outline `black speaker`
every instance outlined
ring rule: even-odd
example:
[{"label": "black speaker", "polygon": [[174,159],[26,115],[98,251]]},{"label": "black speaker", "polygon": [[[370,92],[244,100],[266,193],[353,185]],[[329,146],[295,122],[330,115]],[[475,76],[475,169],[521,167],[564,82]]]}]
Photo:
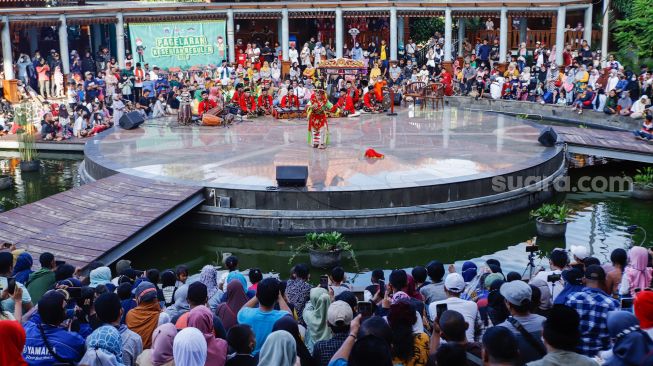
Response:
[{"label": "black speaker", "polygon": [[143,123],[144,123],[144,119],[140,113],[135,111],[133,111],[124,114],[119,120],[119,124],[121,128],[129,130],[137,128]]},{"label": "black speaker", "polygon": [[553,128],[551,127],[545,127],[545,128],[541,130],[540,135],[538,139],[538,142],[547,147],[554,147],[557,141],[557,134]]},{"label": "black speaker", "polygon": [[278,187],[302,187],[306,185],[308,174],[308,166],[276,166],[276,178]]}]

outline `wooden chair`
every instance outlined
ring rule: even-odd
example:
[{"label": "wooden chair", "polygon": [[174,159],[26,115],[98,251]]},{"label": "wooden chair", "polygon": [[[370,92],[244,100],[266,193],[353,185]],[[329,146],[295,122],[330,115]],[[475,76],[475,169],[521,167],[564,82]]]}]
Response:
[{"label": "wooden chair", "polygon": [[425,94],[426,83],[422,82],[414,82],[407,85],[404,95],[404,101],[406,101],[406,97],[411,97],[413,102],[413,106],[415,106],[416,101],[418,98],[422,99],[422,108],[424,103],[424,92]]},{"label": "wooden chair", "polygon": [[440,104],[444,110],[444,85],[441,83],[432,83],[426,89],[424,97],[424,102],[421,108],[423,108],[427,101],[431,99],[433,108],[437,111]]}]

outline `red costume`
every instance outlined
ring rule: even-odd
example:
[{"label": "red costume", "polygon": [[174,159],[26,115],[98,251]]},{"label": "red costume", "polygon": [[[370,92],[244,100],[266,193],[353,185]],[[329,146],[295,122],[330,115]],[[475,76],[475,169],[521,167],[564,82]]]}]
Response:
[{"label": "red costume", "polygon": [[240,108],[243,113],[250,113],[255,112],[257,107],[256,102],[253,96],[248,96],[244,94],[240,97],[240,101],[239,104]]},{"label": "red costume", "polygon": [[373,95],[373,92],[371,91],[367,91],[369,92],[365,93],[363,98],[364,106],[370,109],[375,109],[376,107],[372,99]]},{"label": "red costume", "polygon": [[316,91],[311,97],[309,105],[307,106],[308,124],[309,143],[310,143],[315,147],[324,147],[327,142],[328,132],[327,113],[332,107],[328,100],[325,91]]},{"label": "red costume", "polygon": [[213,108],[217,107],[217,103],[215,101],[208,99],[200,101],[200,102],[198,106],[198,114],[201,116],[208,111]]},{"label": "red costume", "polygon": [[445,95],[449,96],[453,95],[452,80],[452,76],[448,71],[444,70],[441,74],[441,81],[444,86],[444,91]]},{"label": "red costume", "polygon": [[282,96],[281,104],[280,104],[282,108],[299,108],[300,106],[299,98],[295,95],[291,96],[287,95],[283,97]]},{"label": "red costume", "polygon": [[354,104],[358,103],[360,99],[360,93],[358,89],[354,87],[350,87],[347,91],[347,94],[351,97]]},{"label": "red costume", "polygon": [[352,98],[348,95],[344,95],[339,98],[337,102],[333,107],[331,111],[331,112],[335,112],[338,108],[342,110],[346,111],[350,114],[354,114],[356,112]]},{"label": "red costume", "polygon": [[271,96],[269,95],[265,96],[261,94],[258,98],[258,107],[264,111],[264,113],[269,114],[272,112],[273,100]]}]

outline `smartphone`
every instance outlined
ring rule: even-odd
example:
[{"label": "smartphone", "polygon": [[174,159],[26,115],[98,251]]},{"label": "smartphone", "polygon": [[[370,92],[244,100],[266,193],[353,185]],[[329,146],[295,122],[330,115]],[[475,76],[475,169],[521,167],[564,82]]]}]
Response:
[{"label": "smartphone", "polygon": [[633,307],[633,298],[631,297],[627,298],[622,298],[621,301],[621,309],[628,309]]},{"label": "smartphone", "polygon": [[379,280],[378,283],[379,288],[380,292],[380,296],[383,297],[385,296],[385,291],[386,289],[384,280]]},{"label": "smartphone", "polygon": [[69,298],[74,299],[80,299],[82,296],[82,288],[80,287],[69,287],[65,289],[68,292],[69,296]]},{"label": "smartphone", "polygon": [[363,318],[371,317],[373,314],[373,309],[372,304],[371,302],[363,301],[358,301],[357,306],[358,312],[361,314]]},{"label": "smartphone", "polygon": [[16,287],[16,282],[14,277],[8,277],[7,280],[7,290],[10,295],[13,295]]},{"label": "smartphone", "polygon": [[321,276],[320,277],[320,287],[321,287],[328,290],[328,277],[327,275],[323,275]]},{"label": "smartphone", "polygon": [[444,312],[448,310],[448,306],[446,303],[436,304],[436,318],[439,319]]}]

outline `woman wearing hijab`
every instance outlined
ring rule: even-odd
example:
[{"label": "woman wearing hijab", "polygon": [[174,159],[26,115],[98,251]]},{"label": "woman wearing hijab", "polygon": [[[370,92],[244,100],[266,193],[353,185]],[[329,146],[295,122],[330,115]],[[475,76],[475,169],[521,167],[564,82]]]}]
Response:
[{"label": "woman wearing hijab", "polygon": [[271,333],[267,338],[262,348],[260,353],[258,366],[292,366],[296,364],[297,358],[296,345],[295,340],[291,334],[284,330],[280,330]]},{"label": "woman wearing hijab", "polygon": [[297,357],[299,357],[301,366],[308,366],[313,365],[313,360],[311,355],[301,338],[297,321],[291,316],[284,316],[278,320],[274,325],[272,330],[273,332],[281,330],[285,331],[291,334],[295,340],[296,345]]},{"label": "woman wearing hijab", "polygon": [[135,290],[137,306],[129,311],[126,317],[126,324],[129,329],[140,335],[143,343],[143,349],[151,348],[152,342],[152,334],[158,325],[159,315],[161,311],[155,286],[148,282],[143,280]]},{"label": "woman wearing hijab", "polygon": [[173,355],[175,366],[204,366],[207,359],[207,344],[201,331],[192,327],[187,327],[180,331],[175,337],[173,343]]},{"label": "woman wearing hijab", "polygon": [[217,286],[217,273],[215,267],[211,265],[207,265],[202,268],[198,281],[204,284],[207,288],[208,301],[208,305],[211,311],[215,311],[219,303],[222,296],[222,293]]},{"label": "woman wearing hijab", "polygon": [[26,339],[26,332],[18,321],[8,320],[0,320],[0,334],[2,334],[2,342],[0,342],[0,365],[7,366],[27,366],[27,364],[23,358],[22,354]]},{"label": "woman wearing hijab", "polygon": [[124,366],[122,358],[122,347],[120,334],[116,328],[110,325],[105,325],[98,328],[87,338],[86,343],[87,349],[85,354],[79,364],[89,366]]},{"label": "woman wearing hijab", "polygon": [[[94,288],[99,285],[103,285],[107,286],[111,284],[112,277],[110,268],[105,266],[99,267],[90,272],[90,282],[89,287]],[[110,290],[116,289],[113,286]]]},{"label": "woman wearing hijab", "polygon": [[618,292],[622,295],[626,295],[635,296],[635,289],[643,289],[651,286],[652,274],[652,269],[647,267],[648,261],[648,249],[638,246],[633,246],[628,253],[629,264],[626,268],[622,277],[622,281]]},{"label": "woman wearing hijab", "polygon": [[465,291],[461,298],[469,300],[476,301],[478,296],[477,292],[480,290],[479,285],[478,267],[475,263],[470,261],[463,262],[462,270],[461,274],[466,284]]},{"label": "woman wearing hijab", "polygon": [[220,304],[217,308],[216,312],[218,316],[222,321],[225,331],[237,324],[237,316],[238,312],[248,300],[241,282],[237,280],[233,280],[228,282],[226,294],[227,298],[226,302]]},{"label": "woman wearing hijab", "polygon": [[174,302],[171,306],[166,308],[165,312],[170,316],[172,323],[176,323],[177,319],[183,314],[190,310],[190,306],[187,301],[188,287],[188,283],[180,287],[175,291],[174,298]]},{"label": "woman wearing hijab", "polygon": [[317,287],[310,290],[310,301],[306,306],[303,313],[303,318],[306,324],[305,342],[309,350],[312,350],[315,343],[322,340],[327,340],[331,338],[332,334],[330,329],[327,324],[327,312],[331,302],[331,300],[327,290],[321,287]]},{"label": "woman wearing hijab", "polygon": [[612,311],[608,313],[607,324],[608,330],[614,343],[612,350],[600,355],[607,361],[602,365],[607,366],[633,366],[640,365],[645,356],[653,351],[653,342],[646,332],[641,330],[638,320],[632,313],[624,311]]},{"label": "woman wearing hijab", "polygon": [[564,286],[562,290],[554,300],[554,304],[565,304],[568,296],[574,293],[582,291],[584,287],[582,283],[583,273],[582,271],[576,268],[571,268],[573,269],[565,270],[560,274],[564,280]]},{"label": "woman wearing hijab", "polygon": [[33,272],[31,268],[33,264],[33,259],[31,255],[27,252],[22,252],[24,253],[19,254],[13,269],[12,275],[18,283],[26,284],[30,274]]},{"label": "woman wearing hijab", "polygon": [[152,337],[152,348],[144,350],[138,357],[136,360],[136,365],[141,366],[175,366],[173,355],[173,345],[174,339],[177,334],[177,329],[173,324],[167,323],[156,328]]},{"label": "woman wearing hijab", "polygon": [[226,340],[216,338],[214,334],[213,319],[213,314],[205,305],[200,305],[191,310],[188,317],[188,327],[192,327],[196,328],[202,332],[207,345],[207,349],[206,366],[224,366],[226,362],[228,346]]}]

